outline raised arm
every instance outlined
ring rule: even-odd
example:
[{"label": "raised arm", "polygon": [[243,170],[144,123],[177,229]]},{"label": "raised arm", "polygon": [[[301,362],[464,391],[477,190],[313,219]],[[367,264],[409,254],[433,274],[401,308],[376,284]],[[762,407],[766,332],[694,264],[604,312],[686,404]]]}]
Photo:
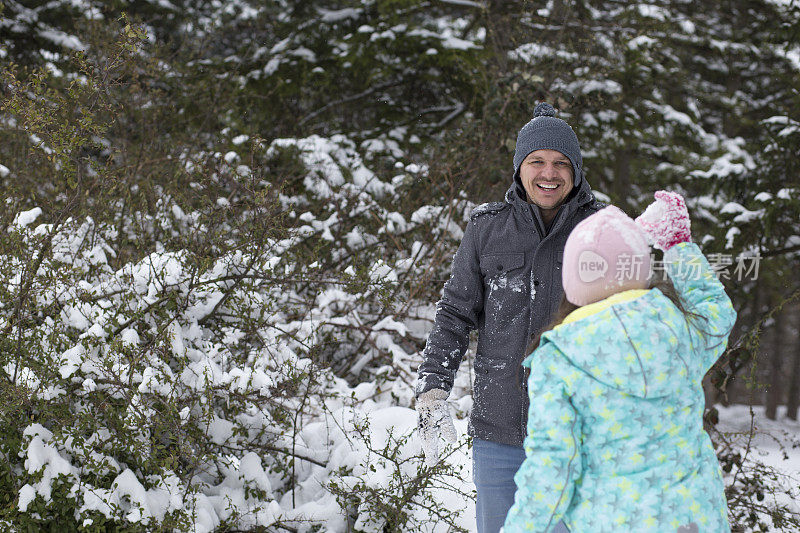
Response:
[{"label": "raised arm", "polygon": [[667,272],[688,310],[701,316],[702,320],[690,321],[690,327],[705,340],[705,350],[700,351],[705,370],[709,368],[723,352],[727,344],[727,339],[737,316],[730,300],[706,259],[698,247],[691,243],[690,220],[683,197],[675,192],[659,191],[655,194],[655,201],[636,220],[656,248],[663,250]]},{"label": "raised arm", "polygon": [[731,301],[707,260],[695,243],[680,243],[668,249],[663,256],[667,272],[681,298],[686,305],[688,310],[701,316],[704,320],[689,321],[693,328],[705,341],[705,349],[702,355],[705,370],[709,368],[723,353],[727,344],[728,337],[736,319],[736,314]]}]

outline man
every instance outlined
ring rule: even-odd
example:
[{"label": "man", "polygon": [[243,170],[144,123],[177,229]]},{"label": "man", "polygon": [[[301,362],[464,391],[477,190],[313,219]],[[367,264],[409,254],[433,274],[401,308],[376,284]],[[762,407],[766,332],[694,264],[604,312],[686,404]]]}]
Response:
[{"label": "man", "polygon": [[[514,180],[503,201],[485,204],[472,211],[465,234],[453,261],[452,276],[445,285],[423,356],[416,392],[420,434],[428,465],[437,462],[439,435],[455,441],[455,431],[446,401],[457,370],[468,345],[470,331],[478,328],[479,334],[474,366],[473,404],[469,427],[473,442],[473,470],[477,493],[477,524],[479,533],[496,533],[500,529],[513,502],[516,488],[513,477],[525,457],[523,446],[528,410],[527,387],[518,370],[529,339],[547,325],[562,299],[561,266],[565,241],[576,224],[603,207],[595,198],[583,176],[581,151],[576,134],[566,122],[556,117],[552,106],[542,103],[535,107],[534,118],[519,131],[514,157]],[[566,531],[562,523],[555,531]]]}]

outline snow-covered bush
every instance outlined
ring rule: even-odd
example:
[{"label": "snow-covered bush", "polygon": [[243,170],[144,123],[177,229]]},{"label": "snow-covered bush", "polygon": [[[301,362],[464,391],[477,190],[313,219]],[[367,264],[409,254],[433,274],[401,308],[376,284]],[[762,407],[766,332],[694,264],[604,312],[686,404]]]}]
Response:
[{"label": "snow-covered bush", "polygon": [[[2,414],[0,484],[6,497],[0,518],[21,529],[62,526],[86,530],[212,530],[264,528],[345,530],[349,520],[360,528],[459,527],[461,507],[429,501],[430,494],[464,491],[450,467],[423,468],[413,438],[413,369],[431,310],[413,306],[410,295],[431,295],[424,280],[443,276],[444,266],[431,271],[432,236],[448,249],[459,237],[468,203],[462,201],[447,208],[422,206],[404,215],[392,203],[423,169],[398,163],[392,181],[380,180],[347,137],[288,139],[249,144],[250,166],[237,151],[182,149],[176,153],[183,178],[149,186],[155,197],[149,210],[131,209],[118,192],[119,169],[80,157],[87,146],[105,146],[101,135],[111,127],[97,115],[79,116],[69,139],[57,134],[63,124],[47,121],[34,102],[49,100],[42,83],[20,84],[7,110],[28,135],[34,156],[41,154],[65,176],[62,193],[39,189],[48,204],[19,210],[30,198],[9,195],[5,206],[18,211],[6,221],[0,258],[0,350]],[[375,138],[363,152],[377,162],[391,155],[391,143]],[[80,98],[50,98],[56,116],[68,108],[86,110]],[[26,183],[8,190],[24,194]],[[465,441],[449,453],[464,453]]]},{"label": "snow-covered bush", "polygon": [[[458,226],[426,209],[409,219],[380,205],[379,199],[396,188],[377,179],[346,139],[275,140],[264,152],[279,166],[289,146],[307,171],[301,183],[284,184],[295,192],[277,199],[298,224],[283,229],[284,237],[255,241],[241,235],[238,245],[221,253],[161,250],[115,268],[108,261],[119,253],[112,245],[121,229],[109,223],[68,219],[59,224],[41,223],[42,209],[19,212],[6,237],[16,245],[0,259],[3,299],[0,326],[7,333],[3,348],[4,396],[8,406],[2,444],[9,483],[17,495],[13,523],[43,526],[58,518],[83,525],[140,524],[149,528],[241,528],[295,523],[328,523],[349,509],[359,525],[454,522],[454,509],[423,501],[422,489],[447,485],[447,468],[424,469],[411,442],[412,363],[422,338],[392,312],[407,292],[402,283],[427,266],[414,260],[425,246],[389,253],[375,242],[414,231],[458,237]],[[154,224],[171,228],[173,242],[204,233],[204,213],[185,213],[167,197]],[[366,372],[373,378],[353,388],[346,382]],[[320,509],[320,492],[328,491],[332,506]],[[397,412],[382,414],[370,423],[370,413],[391,407]],[[303,262],[310,251],[319,259],[314,266]],[[375,467],[384,469],[384,477],[375,479]],[[243,219],[264,213],[242,213]]]},{"label": "snow-covered bush", "polygon": [[[790,466],[794,461],[789,459],[796,456],[795,450],[800,444],[796,434],[780,435],[775,427],[768,429],[759,426],[765,421],[763,415],[757,419],[753,407],[741,405],[727,408],[729,421],[734,420],[741,426],[749,426],[746,431],[714,430],[712,435],[717,447],[717,453],[724,476],[729,509],[729,517],[733,532],[782,531],[800,531],[800,513],[797,506],[800,496],[800,487],[797,483],[796,472],[790,473],[774,465],[775,455],[786,461],[783,465]],[[774,457],[770,462],[768,449]]]}]

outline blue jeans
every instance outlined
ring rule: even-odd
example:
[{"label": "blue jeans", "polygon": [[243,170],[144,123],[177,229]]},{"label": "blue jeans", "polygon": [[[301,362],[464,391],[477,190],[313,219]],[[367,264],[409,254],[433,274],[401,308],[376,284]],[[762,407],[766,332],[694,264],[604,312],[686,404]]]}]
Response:
[{"label": "blue jeans", "polygon": [[[525,458],[524,448],[511,446],[473,438],[473,478],[477,491],[476,514],[478,533],[497,533],[503,526],[508,512],[514,502],[515,492],[517,488],[513,478]],[[570,533],[563,522],[558,522],[551,533]]]}]

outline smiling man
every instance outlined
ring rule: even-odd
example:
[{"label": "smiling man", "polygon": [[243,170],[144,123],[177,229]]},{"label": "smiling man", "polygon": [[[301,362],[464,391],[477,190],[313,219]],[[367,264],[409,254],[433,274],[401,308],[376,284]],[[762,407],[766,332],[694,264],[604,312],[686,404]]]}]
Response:
[{"label": "smiling man", "polygon": [[528,202],[538,207],[542,219],[546,225],[550,224],[574,187],[574,174],[572,164],[569,158],[557,150],[545,149],[538,149],[527,155],[519,169],[519,178],[526,193]]},{"label": "smiling man", "polygon": [[[562,298],[561,271],[564,244],[575,225],[604,206],[596,200],[583,175],[581,151],[576,134],[566,122],[556,117],[552,105],[540,104],[534,109],[534,118],[519,131],[513,162],[513,182],[503,201],[484,204],[473,211],[452,265],[452,276],[445,285],[419,369],[417,400],[420,436],[428,465],[437,462],[440,435],[454,441],[455,432],[446,400],[469,341],[469,331],[478,329],[478,343],[474,363],[473,405],[468,429],[473,439],[473,476],[477,491],[476,515],[479,533],[496,533],[502,527],[517,490],[513,477],[525,457],[523,442],[525,436],[528,404],[526,385],[519,370],[529,339],[548,325]],[[553,531],[566,531],[561,523]]]}]

